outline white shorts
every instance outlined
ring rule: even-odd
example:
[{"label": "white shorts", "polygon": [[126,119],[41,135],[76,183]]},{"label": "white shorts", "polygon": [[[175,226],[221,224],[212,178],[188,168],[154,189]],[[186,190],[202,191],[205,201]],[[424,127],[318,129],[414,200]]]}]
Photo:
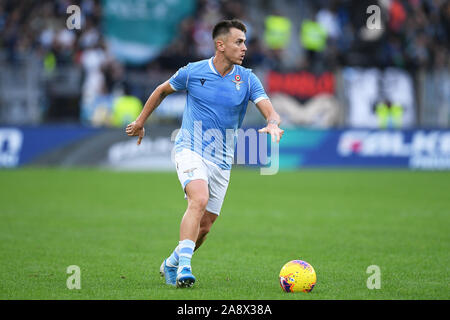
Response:
[{"label": "white shorts", "polygon": [[[199,179],[205,180],[208,184],[209,194],[209,198],[206,210],[214,214],[219,215],[225,196],[228,187],[231,170],[222,169],[215,164],[209,161],[204,159],[198,154],[188,149],[183,149],[180,151],[175,153],[174,160],[175,158],[176,168],[179,180],[184,191],[187,184],[191,181]],[[185,193],[185,199],[187,198]]]}]

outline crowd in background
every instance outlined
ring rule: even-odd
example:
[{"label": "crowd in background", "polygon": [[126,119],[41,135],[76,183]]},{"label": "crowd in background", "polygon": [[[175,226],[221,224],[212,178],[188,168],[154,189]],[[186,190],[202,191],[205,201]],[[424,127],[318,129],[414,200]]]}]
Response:
[{"label": "crowd in background", "polygon": [[[108,53],[107,45],[102,33],[101,25],[102,9],[100,0],[45,0],[41,1],[27,0],[16,1],[12,0],[5,0],[0,2],[0,49],[6,62],[10,64],[17,64],[22,63],[31,57],[36,57],[42,61],[46,71],[50,72],[59,66],[78,65],[82,67],[87,74],[99,69],[105,79],[105,90],[109,91],[112,87],[113,79],[118,78],[124,67]],[[80,6],[81,20],[81,28],[69,30],[66,24],[66,20],[69,15],[67,8],[72,5]],[[95,86],[95,81],[91,84]]]},{"label": "crowd in background", "polygon": [[[392,66],[414,71],[420,68],[433,69],[448,68],[450,52],[450,1],[442,0],[317,0],[285,0],[291,6],[301,6],[305,13],[303,18],[315,24],[315,35],[320,34],[325,44],[311,49],[301,40],[307,27],[302,25],[300,30],[289,30],[291,39],[298,35],[301,52],[290,65],[302,68],[316,67],[330,71],[341,66],[387,67]],[[82,101],[88,101],[100,93],[111,93],[124,81],[128,66],[117,61],[110,53],[102,31],[102,2],[98,0],[45,0],[41,1],[27,0],[5,0],[0,2],[0,52],[3,63],[14,64],[23,62],[31,56],[39,58],[48,72],[63,65],[74,65],[83,69],[84,75]],[[189,62],[211,57],[215,52],[211,37],[211,30],[215,23],[224,18],[239,18],[247,25],[247,42],[248,52],[244,63],[246,67],[280,69],[283,65],[282,50],[289,50],[289,46],[273,48],[264,36],[268,21],[254,21],[248,13],[254,9],[242,1],[198,0],[195,13],[180,22],[177,35],[164,51],[155,59],[140,67],[150,74],[163,70],[172,72]],[[82,25],[80,30],[69,30],[66,25],[67,7],[74,4],[81,8]],[[367,29],[367,20],[370,14],[365,11],[373,3],[381,8],[381,28],[373,30]],[[261,11],[274,5],[269,1],[251,2],[261,3]],[[267,15],[277,15],[277,9]]]},{"label": "crowd in background", "polygon": [[[423,68],[440,68],[449,66],[450,32],[450,2],[443,0],[383,0],[379,1],[323,0],[319,1],[302,1],[302,5],[308,5],[305,9],[308,13],[307,18],[317,22],[325,31],[326,46],[319,53],[319,60],[327,69],[345,65],[352,65],[382,67],[393,66],[408,69]],[[181,23],[179,37],[157,61],[164,67],[170,68],[175,65],[182,65],[187,62],[206,58],[213,55],[213,48],[210,44],[210,32],[215,22],[222,18],[238,18],[246,22],[250,29],[247,38],[248,51],[246,64],[253,68],[262,65],[274,65],[274,60],[278,57],[264,41],[262,34],[253,34],[253,30],[265,22],[261,21],[256,22],[248,19],[247,8],[238,1],[228,1],[224,2],[204,0],[199,2],[199,8],[194,16],[188,18]],[[370,31],[366,28],[369,15],[366,10],[372,3],[381,7],[381,29]],[[298,65],[308,66],[312,61],[307,60],[312,56],[306,54],[298,56]],[[292,5],[299,5],[300,2],[292,2]],[[291,30],[295,34],[298,30]]]},{"label": "crowd in background", "polygon": [[[330,21],[329,28],[334,36],[330,39],[337,48],[337,55],[340,63],[350,65],[354,64],[367,66],[372,65],[380,67],[391,66],[410,69],[422,67],[431,68],[440,68],[448,65],[450,37],[450,2],[443,0],[393,0],[391,1],[378,1],[382,9],[383,28],[378,32],[368,33],[365,27],[367,16],[361,15],[370,3],[369,1],[329,1],[329,5],[320,9],[318,16],[325,21]],[[334,19],[338,23],[331,23]]]},{"label": "crowd in background", "polygon": [[[4,50],[9,63],[14,63],[26,59],[33,54],[38,54],[43,60],[49,52],[55,56],[55,63],[62,64],[68,64],[79,63],[82,52],[90,48],[104,46],[104,41],[101,30],[101,6],[99,1],[93,0],[70,1],[66,0],[44,1],[23,0],[19,1],[5,0],[0,3],[0,33],[1,37],[0,48]],[[81,30],[69,30],[66,25],[67,8],[74,4],[81,8],[82,26]]]},{"label": "crowd in background", "polygon": [[[443,0],[363,0],[359,1],[343,0],[322,0],[318,1],[291,1],[292,5],[305,5],[310,19],[315,20],[326,30],[327,45],[322,60],[334,65],[361,65],[411,67],[441,67],[448,64],[450,36],[450,2]],[[46,0],[42,1],[26,0],[5,0],[0,3],[0,48],[5,51],[9,62],[14,62],[36,52],[44,59],[49,52],[53,54],[57,64],[72,63],[82,63],[81,58],[84,51],[94,48],[107,52],[101,26],[102,10],[101,1],[97,0]],[[198,0],[195,14],[180,22],[178,36],[159,58],[149,64],[153,66],[172,69],[189,62],[212,56],[215,52],[210,40],[213,25],[222,18],[239,18],[247,24],[248,30],[247,36],[248,54],[246,63],[251,66],[256,66],[266,63],[271,56],[270,49],[264,42],[263,35],[253,33],[264,21],[250,21],[248,14],[249,9],[244,2],[233,0],[226,1],[214,0]],[[372,4],[378,4],[382,9],[382,30],[367,33],[366,23],[369,15],[365,9]],[[78,5],[81,9],[83,24],[81,30],[68,30],[66,26],[66,8],[73,4]]]}]

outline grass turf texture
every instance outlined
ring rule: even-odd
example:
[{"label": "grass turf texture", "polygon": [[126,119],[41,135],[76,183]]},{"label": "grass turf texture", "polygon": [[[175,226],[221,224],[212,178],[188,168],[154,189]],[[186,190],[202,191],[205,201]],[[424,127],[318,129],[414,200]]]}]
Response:
[{"label": "grass turf texture", "polygon": [[[159,265],[177,244],[179,225],[186,203],[175,173],[154,173],[114,172],[94,170],[23,169],[0,171],[0,248],[1,258],[0,299],[217,299],[224,300],[247,299],[449,299],[450,188],[450,172],[317,170],[279,173],[273,176],[260,176],[259,171],[234,169],[222,212],[203,246],[193,256],[193,269],[198,281],[192,289],[177,289],[165,285],[159,275]],[[312,293],[285,294],[278,284],[278,274],[284,263],[294,259],[302,259],[312,264],[319,278]],[[66,286],[68,265],[78,265],[81,270],[81,290],[69,290]],[[366,268],[377,264],[381,269],[381,290],[368,290]]]}]

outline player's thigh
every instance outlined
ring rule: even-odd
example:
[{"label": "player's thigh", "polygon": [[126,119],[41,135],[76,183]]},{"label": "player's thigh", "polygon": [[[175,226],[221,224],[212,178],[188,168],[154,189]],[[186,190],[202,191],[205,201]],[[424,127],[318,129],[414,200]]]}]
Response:
[{"label": "player's thigh", "polygon": [[[204,184],[208,185],[208,170],[200,157],[192,151],[187,149],[183,149],[183,150],[175,154],[176,169],[179,180],[188,200],[189,196],[186,190],[188,185],[192,182],[197,181],[189,187],[191,195],[190,198],[192,198],[197,195],[201,195],[205,189]],[[204,181],[204,183],[200,183],[198,180]]]},{"label": "player's thigh", "polygon": [[204,179],[197,179],[191,181],[186,184],[185,191],[187,198],[189,206],[194,206],[197,208],[204,210],[206,207],[209,199],[209,195],[208,184]]}]

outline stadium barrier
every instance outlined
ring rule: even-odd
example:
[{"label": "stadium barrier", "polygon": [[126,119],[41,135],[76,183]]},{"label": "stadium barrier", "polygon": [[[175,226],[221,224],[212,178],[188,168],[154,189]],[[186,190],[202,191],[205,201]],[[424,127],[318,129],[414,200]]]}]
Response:
[{"label": "stadium barrier", "polygon": [[314,130],[298,129],[285,132],[279,151],[280,155],[280,169],[293,169],[301,167],[343,167],[392,168],[435,170],[450,170],[450,130],[384,130],[362,129]]},{"label": "stadium barrier", "polygon": [[[127,137],[122,129],[56,125],[36,127],[0,127],[0,168],[12,168],[26,166],[88,166],[130,170],[175,170],[171,159],[174,137],[177,127],[168,125],[163,126],[153,125],[149,127],[141,145],[136,146],[136,139]],[[368,168],[393,168],[435,170],[450,170],[450,130],[435,130],[429,129],[401,130],[345,129],[322,130],[299,128],[287,129],[279,146],[279,169],[320,168],[332,167],[341,168],[363,167]],[[246,146],[238,145],[237,150],[245,150],[245,156],[239,155],[235,159],[246,159],[237,164],[256,166],[267,163],[267,158],[259,155],[261,144],[258,137],[253,142],[249,136],[236,140]],[[246,134],[252,128],[245,128],[239,134]],[[256,156],[249,154],[255,150],[259,153]],[[269,142],[267,149],[261,151],[270,153]],[[256,145],[256,148],[248,148],[250,144]]]}]

